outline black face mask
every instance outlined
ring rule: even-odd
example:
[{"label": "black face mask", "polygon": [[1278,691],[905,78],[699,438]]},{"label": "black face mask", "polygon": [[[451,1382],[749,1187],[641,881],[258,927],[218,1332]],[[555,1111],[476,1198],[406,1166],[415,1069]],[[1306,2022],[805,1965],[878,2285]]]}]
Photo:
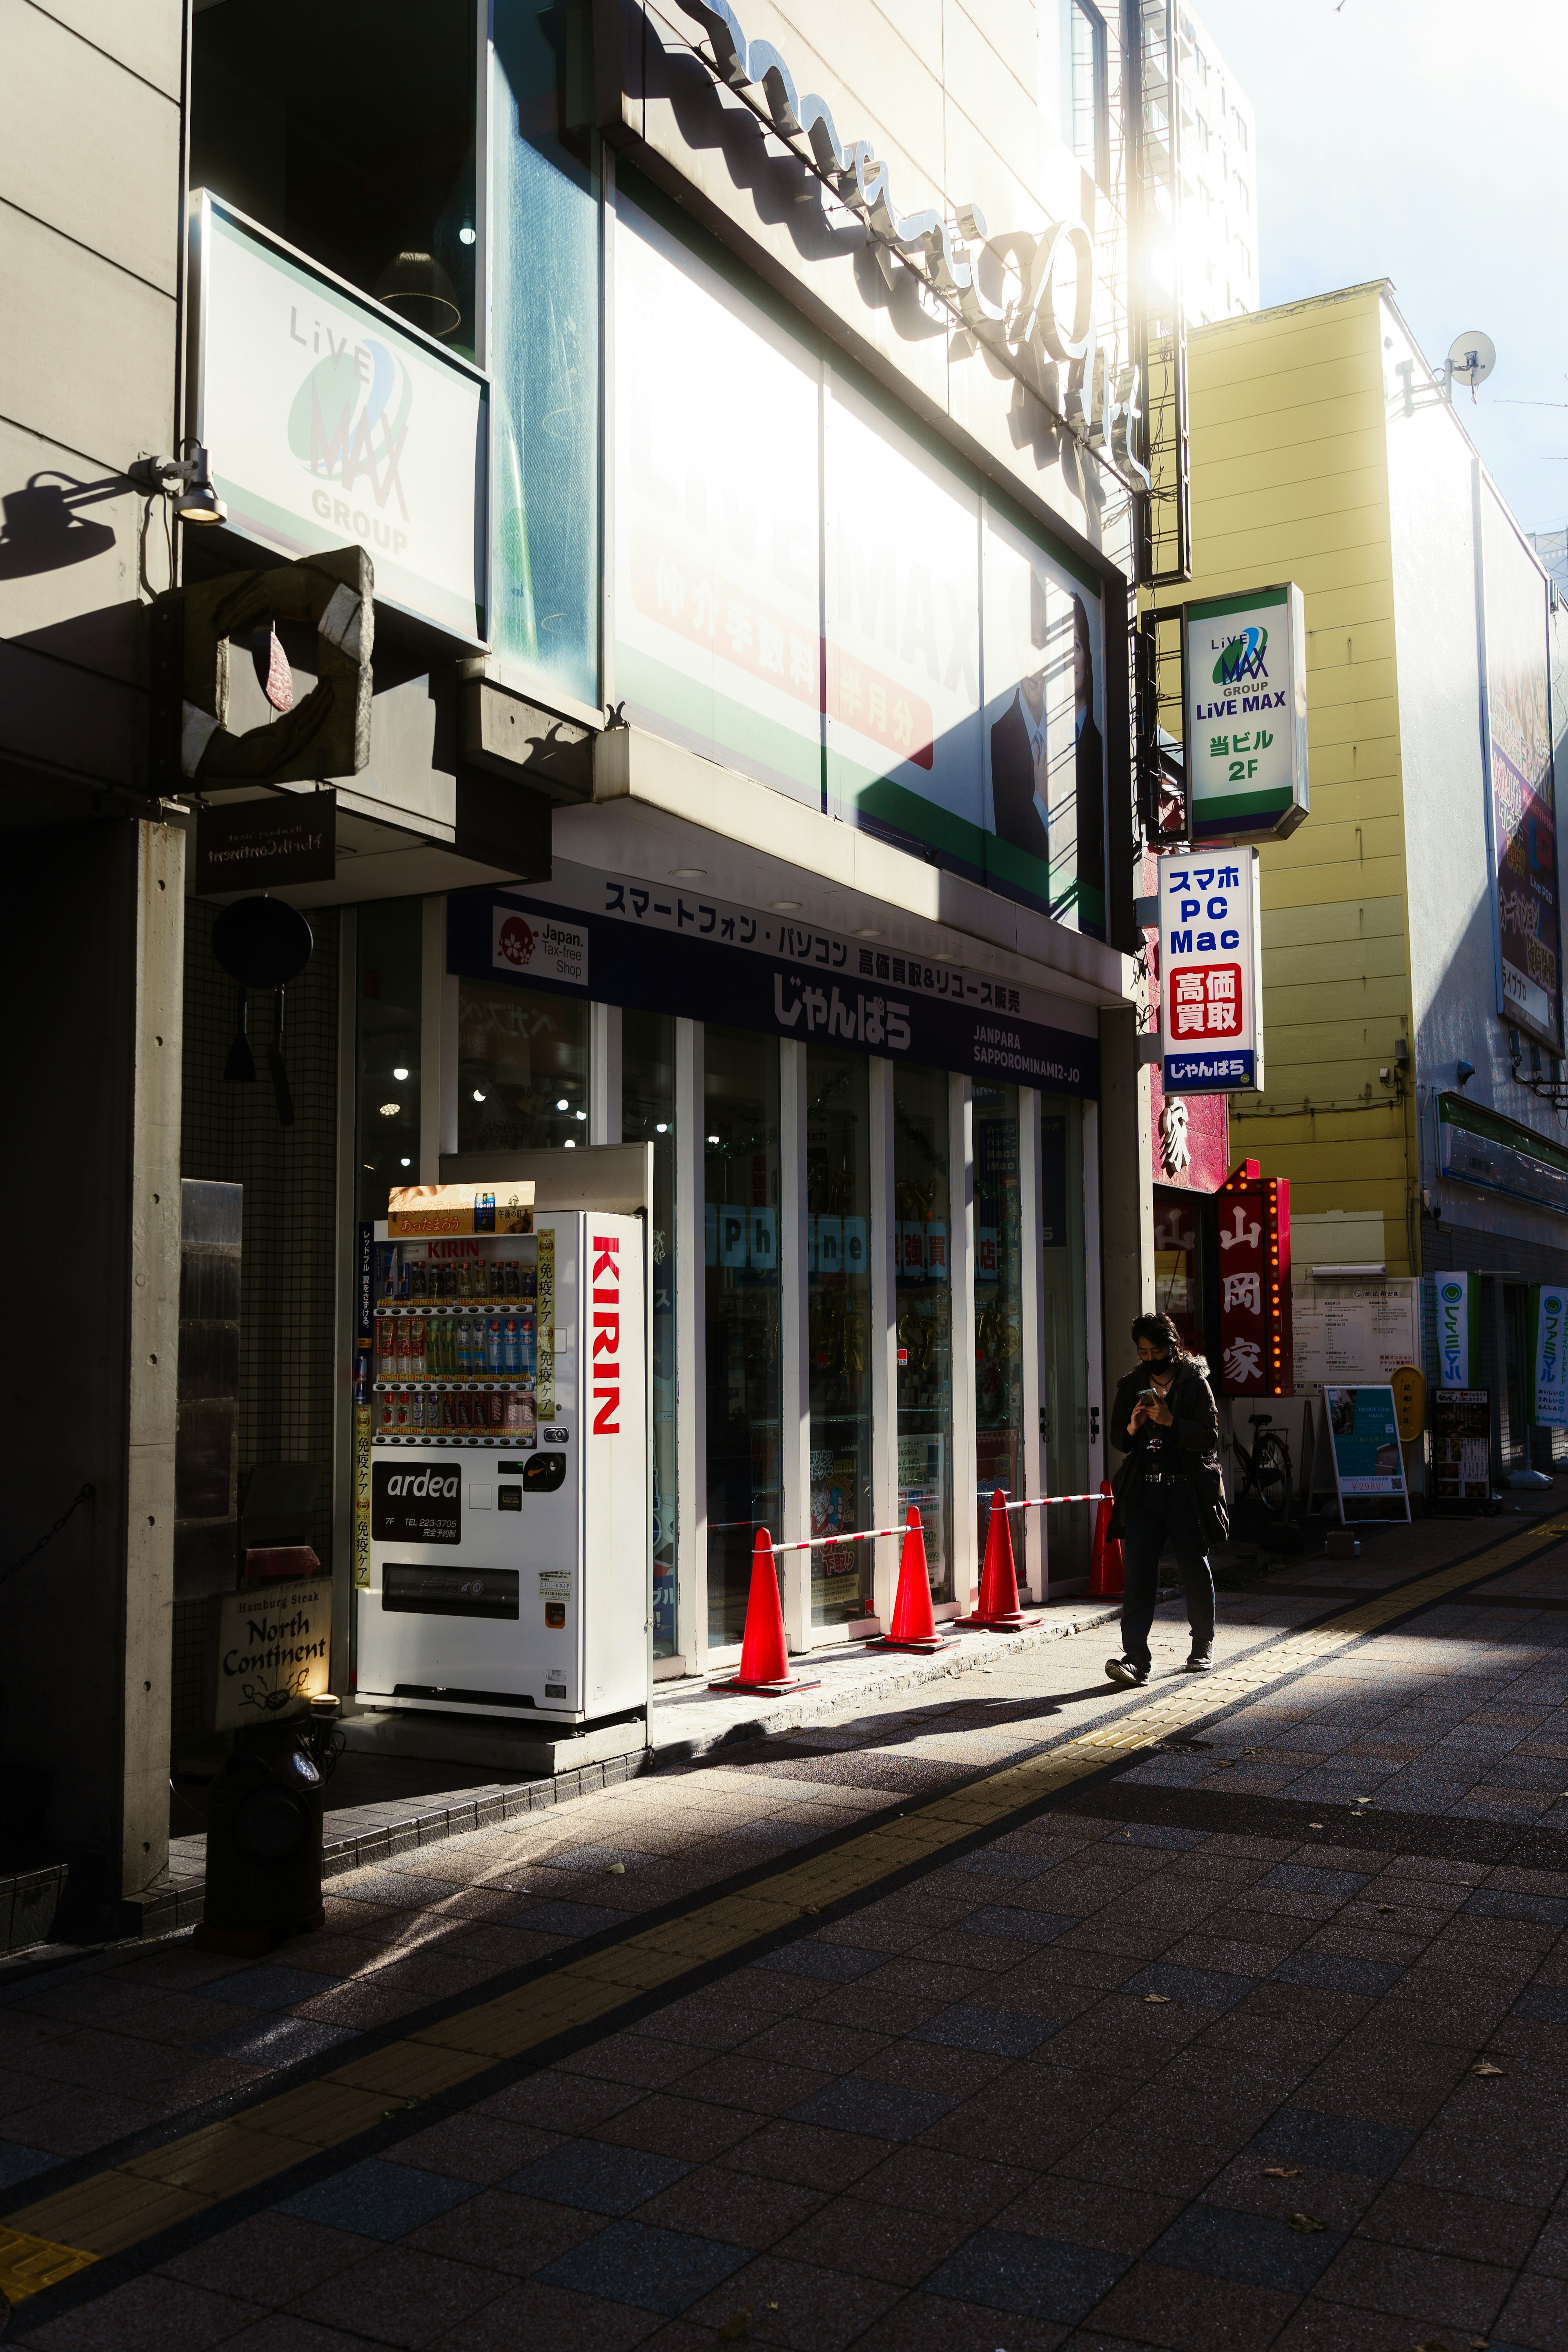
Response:
[{"label": "black face mask", "polygon": [[1163,1377],[1172,1370],[1173,1363],[1173,1358],[1168,1354],[1162,1358],[1152,1358],[1144,1360],[1143,1369],[1146,1373]]}]

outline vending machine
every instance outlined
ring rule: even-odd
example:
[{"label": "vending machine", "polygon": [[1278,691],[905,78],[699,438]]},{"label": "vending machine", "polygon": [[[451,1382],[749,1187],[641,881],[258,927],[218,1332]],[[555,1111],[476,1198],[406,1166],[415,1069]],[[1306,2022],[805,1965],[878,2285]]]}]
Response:
[{"label": "vending machine", "polygon": [[368,1578],[357,1593],[357,1695],[360,1705],[504,1717],[560,1730],[646,1705],[649,1673],[650,1558],[643,1221],[637,1216],[579,1211],[500,1213],[481,1192],[465,1231],[417,1231],[441,1222],[437,1213],[394,1214],[375,1227]]}]

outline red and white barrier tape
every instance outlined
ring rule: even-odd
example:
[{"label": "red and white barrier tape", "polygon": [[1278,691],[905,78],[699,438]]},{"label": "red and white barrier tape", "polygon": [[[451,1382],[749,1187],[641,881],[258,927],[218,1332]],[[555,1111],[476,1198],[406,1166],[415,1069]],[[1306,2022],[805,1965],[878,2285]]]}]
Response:
[{"label": "red and white barrier tape", "polygon": [[[900,1537],[906,1533],[906,1524],[900,1524],[887,1528],[852,1531],[788,1543],[773,1543],[770,1548],[774,1555],[886,1538]],[[1008,1512],[1056,1505],[1100,1502],[1106,1498],[1096,1493],[1031,1497],[1004,1503],[1003,1508]]]}]

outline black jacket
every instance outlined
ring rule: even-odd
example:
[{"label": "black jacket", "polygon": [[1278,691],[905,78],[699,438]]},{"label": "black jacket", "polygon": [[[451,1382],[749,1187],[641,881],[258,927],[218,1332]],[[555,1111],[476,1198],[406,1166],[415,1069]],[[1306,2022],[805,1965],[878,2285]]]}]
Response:
[{"label": "black jacket", "polygon": [[1046,863],[1048,859],[1048,838],[1035,800],[1035,772],[1027,729],[1015,693],[991,731],[993,804],[995,833],[1003,839]]},{"label": "black jacket", "polygon": [[[1173,1413],[1174,1440],[1206,1544],[1223,1540],[1228,1530],[1217,1443],[1218,1413],[1202,1360],[1182,1356],[1167,1399]],[[1111,1411],[1110,1433],[1112,1444],[1127,1456],[1112,1480],[1114,1502],[1110,1531],[1112,1538],[1121,1535],[1128,1501],[1142,1475],[1145,1429],[1131,1433],[1128,1425],[1141,1391],[1150,1384],[1148,1367],[1141,1366],[1120,1381]]]}]

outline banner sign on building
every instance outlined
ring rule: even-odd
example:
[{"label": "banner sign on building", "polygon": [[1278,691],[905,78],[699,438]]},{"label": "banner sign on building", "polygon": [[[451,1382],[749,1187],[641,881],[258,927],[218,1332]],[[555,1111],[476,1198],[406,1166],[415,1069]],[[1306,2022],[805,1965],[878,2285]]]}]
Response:
[{"label": "banner sign on building", "polygon": [[1531,1287],[1529,1295],[1531,1339],[1534,1385],[1532,1419],[1536,1424],[1548,1427],[1568,1427],[1568,1372],[1564,1364],[1565,1325],[1568,1321],[1568,1291],[1557,1286],[1537,1285]]},{"label": "banner sign on building", "polygon": [[1253,847],[1196,855],[1162,856],[1159,864],[1159,945],[1162,1004],[1162,1073],[1164,1096],[1264,1088],[1260,936],[1258,914],[1258,853]]},{"label": "banner sign on building", "polygon": [[1192,602],[1182,608],[1184,742],[1194,845],[1278,838],[1292,832],[1309,814],[1304,598],[1299,586],[1288,583],[1236,595]]},{"label": "banner sign on building", "polygon": [[1260,1177],[1258,1161],[1247,1160],[1216,1193],[1221,1343],[1220,1391],[1232,1397],[1292,1394],[1294,1375],[1290,1263],[1289,1188],[1288,1180]]},{"label": "banner sign on building", "polygon": [[1500,1012],[1559,1054],[1563,1046],[1561,951],[1548,646],[1548,583],[1489,484],[1483,484],[1481,524],[1484,580],[1486,715]]},{"label": "banner sign on building", "polygon": [[1436,1272],[1433,1276],[1436,1320],[1436,1340],[1440,1386],[1445,1389],[1468,1389],[1479,1366],[1479,1349],[1473,1345],[1477,1299],[1471,1276],[1461,1271]]},{"label": "banner sign on building", "polygon": [[[632,877],[619,877],[559,862],[547,902],[519,890],[455,892],[447,899],[447,970],[486,982],[500,979],[585,996],[590,968],[596,998],[800,1040],[837,1044],[989,1080],[1096,1099],[1100,1089],[1098,1037],[1066,1026],[1077,1009],[1030,988],[823,930],[812,924]],[[513,919],[579,943],[583,980],[519,961],[509,949],[508,924]]]},{"label": "banner sign on building", "polygon": [[212,478],[233,530],[293,558],[359,541],[374,561],[376,601],[406,612],[470,646],[487,640],[489,390],[484,372],[417,331],[202,190],[191,196],[194,336],[188,429],[208,451]]}]

